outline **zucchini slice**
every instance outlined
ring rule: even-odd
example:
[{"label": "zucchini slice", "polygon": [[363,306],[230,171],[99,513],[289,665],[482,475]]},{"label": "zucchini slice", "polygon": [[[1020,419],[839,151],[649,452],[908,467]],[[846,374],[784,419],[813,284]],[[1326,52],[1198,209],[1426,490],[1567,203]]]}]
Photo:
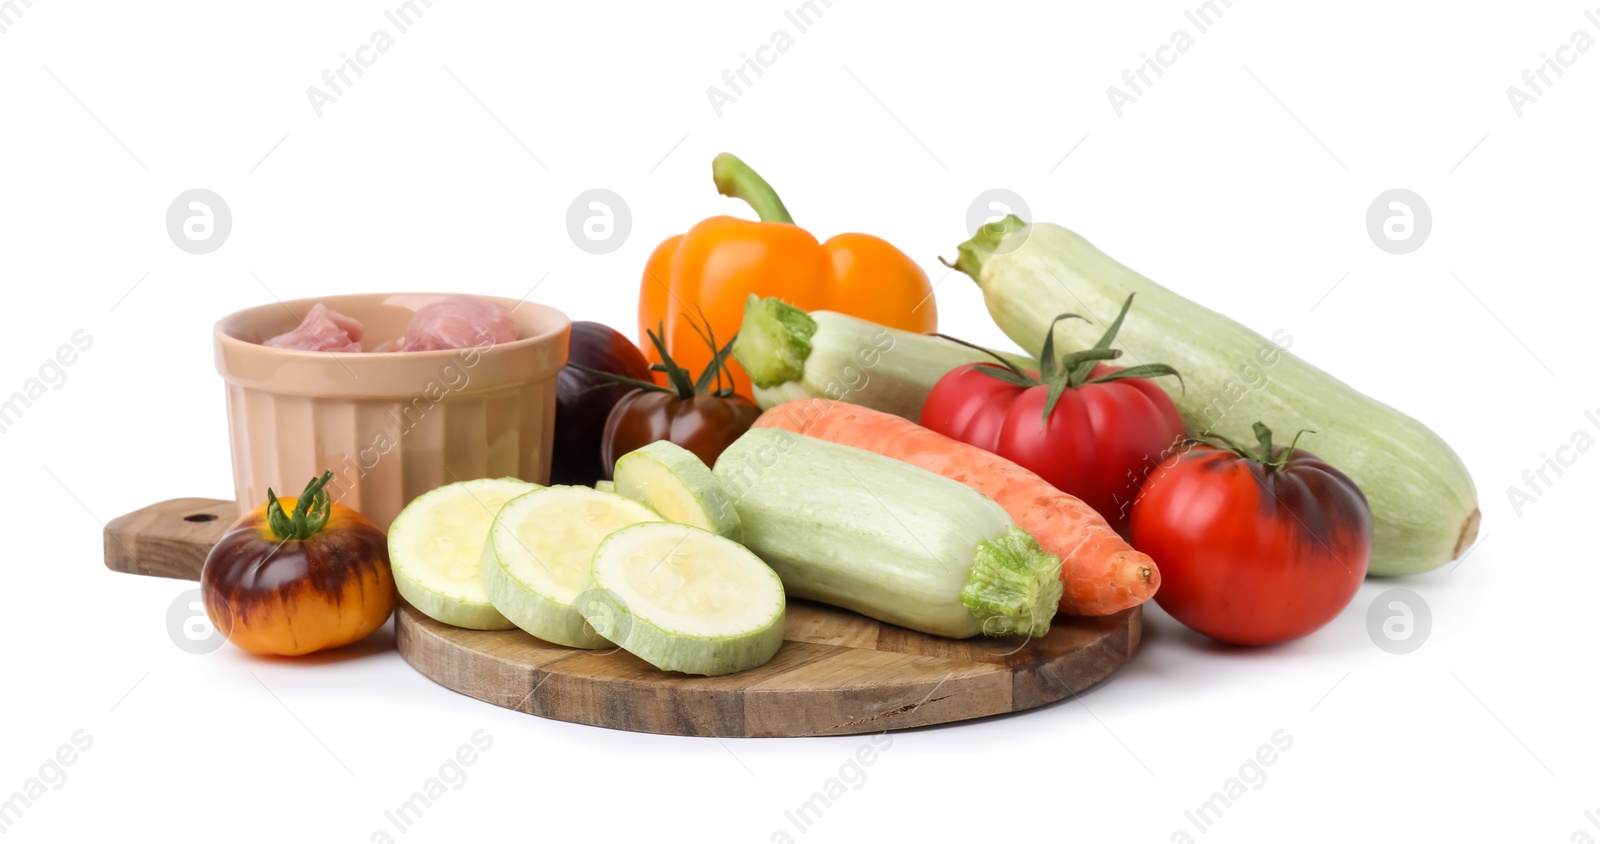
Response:
[{"label": "zucchini slice", "polygon": [[532,491],[507,502],[494,521],[482,550],[481,582],[491,604],[514,625],[542,640],[571,647],[591,649],[607,647],[610,643],[588,626],[574,604],[587,583],[591,560],[601,541],[617,529],[643,522],[659,522],[662,518],[648,506],[619,495],[580,486],[555,486]]},{"label": "zucchini slice", "polygon": [[617,462],[614,473],[616,492],[655,508],[667,521],[691,525],[737,541],[741,538],[740,520],[731,497],[709,468],[694,453],[665,440],[652,443],[623,456]]},{"label": "zucchini slice", "polygon": [[490,526],[504,502],[540,487],[514,478],[472,480],[446,485],[415,498],[394,520],[387,536],[393,575],[400,595],[416,609],[437,621],[459,627],[487,630],[507,629],[513,626],[492,604],[481,583],[478,565]]},{"label": "zucchini slice", "polygon": [[590,571],[591,590],[579,604],[594,629],[641,659],[663,670],[715,676],[765,665],[782,645],[786,596],[777,574],[745,547],[703,529],[676,523],[651,523],[626,527],[608,536],[596,551]]}]

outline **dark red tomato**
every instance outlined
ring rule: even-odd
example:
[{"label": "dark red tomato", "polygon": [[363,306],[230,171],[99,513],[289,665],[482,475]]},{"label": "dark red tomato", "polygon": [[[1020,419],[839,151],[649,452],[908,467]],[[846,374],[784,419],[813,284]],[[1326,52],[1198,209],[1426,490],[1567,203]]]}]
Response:
[{"label": "dark red tomato", "polygon": [[643,381],[653,377],[644,356],[629,338],[601,323],[575,320],[571,327],[568,364],[557,376],[557,393],[550,484],[592,485],[598,480],[609,477],[610,462],[602,461],[602,436],[610,410],[634,388],[608,380],[593,373],[598,371]]},{"label": "dark red tomato", "polygon": [[1055,359],[1053,332],[1056,323],[1077,316],[1065,313],[1056,317],[1042,342],[1039,372],[1025,371],[1002,359],[1000,364],[971,364],[956,368],[941,378],[927,397],[919,420],[923,426],[1009,459],[1093,507],[1114,529],[1126,536],[1131,507],[1147,474],[1185,437],[1182,422],[1172,400],[1149,378],[1179,374],[1164,364],[1143,364],[1125,369],[1102,363],[1120,356],[1111,346],[1133,302],[1132,294],[1095,346]]},{"label": "dark red tomato", "polygon": [[608,478],[618,459],[631,451],[660,440],[670,441],[697,455],[707,466],[712,466],[726,447],[748,430],[762,411],[749,399],[734,392],[732,373],[725,367],[734,339],[719,348],[707,324],[691,322],[712,353],[711,363],[696,378],[673,360],[659,331],[647,333],[662,363],[651,368],[664,374],[667,386],[621,378],[637,388],[623,397],[609,413],[602,438],[602,460]]},{"label": "dark red tomato", "polygon": [[631,451],[660,440],[668,440],[695,454],[708,466],[712,466],[725,448],[749,429],[762,412],[752,401],[738,394],[724,395],[702,394],[684,398],[674,393],[639,389],[627,395],[612,410],[607,420],[602,441],[602,460],[609,474],[617,459]]},{"label": "dark red tomato", "polygon": [[1268,645],[1302,637],[1326,625],[1352,600],[1368,569],[1373,531],[1369,505],[1355,482],[1306,450],[1271,446],[1271,432],[1257,422],[1258,451],[1199,444],[1180,453],[1152,474],[1133,508],[1132,545],[1154,558],[1163,576],[1156,602],[1184,625],[1221,641],[1243,645]]}]

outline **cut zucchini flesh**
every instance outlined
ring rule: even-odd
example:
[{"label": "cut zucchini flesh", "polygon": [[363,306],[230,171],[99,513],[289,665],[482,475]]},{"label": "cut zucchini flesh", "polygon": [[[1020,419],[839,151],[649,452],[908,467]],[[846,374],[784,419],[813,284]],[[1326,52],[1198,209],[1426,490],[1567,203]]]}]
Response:
[{"label": "cut zucchini flesh", "polygon": [[615,492],[615,481],[602,479],[596,481],[594,488],[597,490],[607,492]]},{"label": "cut zucchini flesh", "polygon": [[571,647],[594,649],[611,646],[607,639],[595,633],[574,605],[587,583],[591,560],[601,541],[616,530],[642,522],[659,522],[662,518],[648,506],[616,494],[579,486],[555,486],[531,491],[504,504],[488,532],[489,539],[482,549],[481,583],[494,607],[517,627],[542,640]]},{"label": "cut zucchini flesh", "polygon": [[513,626],[492,604],[481,583],[479,565],[485,540],[495,516],[505,502],[540,487],[512,478],[471,480],[447,485],[418,496],[395,518],[387,537],[392,573],[401,597],[433,620],[459,627],[487,630],[507,629]]},{"label": "cut zucchini flesh", "polygon": [[709,468],[693,453],[669,441],[657,441],[627,454],[618,460],[614,473],[616,492],[653,507],[667,521],[691,525],[737,541],[741,538],[739,517],[731,497]]},{"label": "cut zucchini flesh", "polygon": [[700,528],[676,523],[651,523],[624,528],[606,538],[595,553],[590,572],[591,590],[578,603],[594,629],[635,655],[662,670],[715,676],[756,667],[768,662],[782,645],[786,597],[779,577],[753,553],[737,543]]}]

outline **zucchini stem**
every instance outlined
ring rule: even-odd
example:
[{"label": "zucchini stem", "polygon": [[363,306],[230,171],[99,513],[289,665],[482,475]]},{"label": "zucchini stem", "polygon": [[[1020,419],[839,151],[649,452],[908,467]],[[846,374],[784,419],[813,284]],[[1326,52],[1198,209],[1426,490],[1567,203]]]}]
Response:
[{"label": "zucchini stem", "polygon": [[1063,593],[1061,578],[1062,563],[1059,557],[1043,550],[1032,536],[1019,528],[1012,528],[1005,536],[979,543],[967,583],[961,594],[961,599],[987,636],[1029,635],[1040,636],[1046,635]]},{"label": "zucchini stem", "polygon": [[1015,215],[1008,215],[1002,220],[986,224],[980,227],[973,237],[958,246],[958,259],[952,263],[941,257],[940,262],[948,267],[962,272],[977,282],[984,264],[989,257],[997,251],[1001,243],[1007,236],[1028,226],[1028,224]]},{"label": "zucchini stem", "polygon": [[813,351],[812,338],[817,330],[817,322],[805,312],[774,297],[763,299],[754,293],[746,299],[744,316],[733,347],[733,355],[749,374],[756,387],[767,389],[803,378],[805,363]]}]

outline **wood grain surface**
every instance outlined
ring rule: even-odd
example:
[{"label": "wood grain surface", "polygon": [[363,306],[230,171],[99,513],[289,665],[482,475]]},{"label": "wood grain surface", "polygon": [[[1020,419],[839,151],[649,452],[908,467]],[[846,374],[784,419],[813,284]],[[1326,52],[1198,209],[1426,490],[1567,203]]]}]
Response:
[{"label": "wood grain surface", "polygon": [[115,571],[198,581],[206,554],[240,515],[235,502],[198,498],[184,498],[165,501],[119,517],[106,524],[104,530],[104,554],[106,566]]},{"label": "wood grain surface", "polygon": [[[520,631],[474,631],[438,624],[402,602],[396,614],[397,643],[402,657],[423,675],[449,689],[506,708],[554,719],[631,731],[695,736],[750,737],[854,734],[932,725],[1024,710],[1068,698],[1106,679],[1128,660],[1139,645],[1141,626],[1140,608],[1101,618],[1058,616],[1046,637],[954,640],[913,632],[844,610],[793,599],[786,610],[785,643],[770,663],[751,670],[712,679],[662,671],[619,649],[583,651],[546,643]],[[207,552],[238,514],[233,502],[176,498],[118,518],[105,528],[106,566],[117,571],[196,580]]]}]

